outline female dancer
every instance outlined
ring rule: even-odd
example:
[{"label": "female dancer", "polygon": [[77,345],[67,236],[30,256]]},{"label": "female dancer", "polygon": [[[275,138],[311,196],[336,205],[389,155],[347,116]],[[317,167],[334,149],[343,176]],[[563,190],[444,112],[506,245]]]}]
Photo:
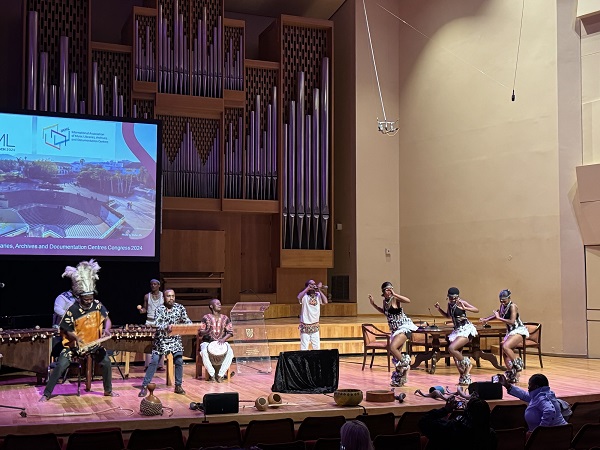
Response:
[{"label": "female dancer", "polygon": [[403,345],[410,336],[411,332],[417,329],[413,322],[404,312],[401,303],[410,303],[410,299],[404,296],[395,293],[391,282],[385,282],[381,285],[383,301],[383,308],[376,305],[371,294],[369,294],[369,301],[374,308],[386,316],[391,334],[391,338],[389,351],[392,353],[396,371],[392,373],[390,386],[399,387],[404,385],[407,380],[407,373],[410,367],[410,355],[401,352]]},{"label": "female dancer", "polygon": [[474,337],[478,335],[475,326],[466,318],[466,311],[477,313],[480,310],[459,297],[459,289],[455,287],[449,288],[447,298],[448,302],[447,311],[441,309],[439,302],[434,305],[437,310],[445,317],[452,320],[454,329],[448,337],[449,342],[448,351],[453,357],[459,373],[459,384],[464,385],[468,385],[472,382],[470,376],[471,364],[470,359],[463,357],[462,352],[463,347]]},{"label": "female dancer", "polygon": [[529,333],[527,328],[523,323],[520,317],[518,306],[511,301],[511,290],[505,289],[500,292],[499,296],[500,306],[499,310],[494,310],[492,315],[488,317],[479,319],[481,323],[486,323],[491,320],[498,320],[505,323],[507,328],[507,332],[502,345],[502,349],[508,370],[505,372],[507,381],[511,383],[518,383],[520,374],[523,368],[523,360],[515,355],[515,348],[522,342],[523,336],[528,337]]}]

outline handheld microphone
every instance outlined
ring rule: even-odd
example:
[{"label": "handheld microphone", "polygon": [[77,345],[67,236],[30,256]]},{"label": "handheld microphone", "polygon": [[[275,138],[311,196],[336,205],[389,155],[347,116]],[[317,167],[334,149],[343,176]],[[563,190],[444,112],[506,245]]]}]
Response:
[{"label": "handheld microphone", "polygon": [[190,410],[203,410],[203,403],[191,402],[189,406]]}]

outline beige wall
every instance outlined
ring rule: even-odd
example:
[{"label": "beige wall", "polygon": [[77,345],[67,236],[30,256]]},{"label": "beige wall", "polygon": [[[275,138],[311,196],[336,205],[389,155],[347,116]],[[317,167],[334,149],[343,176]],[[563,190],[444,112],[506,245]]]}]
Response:
[{"label": "beige wall", "polygon": [[[584,253],[572,208],[575,189],[575,167],[582,161],[579,44],[575,0],[528,0],[525,5],[515,103],[511,98],[521,10],[520,5],[502,0],[429,0],[383,1],[379,3],[431,38],[426,38],[384,11],[373,1],[366,0],[387,118],[399,118],[400,131],[394,139],[377,133],[375,118],[382,117],[360,0],[354,4],[356,29],[356,290],[359,313],[372,312],[366,300],[367,292],[378,293],[378,285],[387,278],[401,286],[400,291],[412,299],[408,314],[426,313],[435,302],[444,300],[447,287],[454,285],[487,316],[498,304],[497,293],[508,286],[526,321],[542,321],[548,330],[544,336],[544,352],[562,354],[587,354],[587,337],[570,330],[585,329]],[[340,126],[336,125],[336,153],[338,149]],[[391,257],[386,259],[384,248],[391,248]],[[336,102],[336,118],[341,109]]]},{"label": "beige wall", "polygon": [[[583,19],[581,29],[581,60],[582,82],[583,144],[583,165],[600,164],[600,126],[597,121],[600,114],[600,86],[598,82],[600,75],[600,11],[589,11],[590,16]],[[587,246],[586,251],[586,268],[588,349],[590,357],[600,358],[600,304],[600,246]],[[584,205],[588,208],[594,208],[595,202],[590,202]],[[593,221],[588,224],[598,229],[598,221]],[[583,220],[590,217],[582,216]]]},{"label": "beige wall", "polygon": [[[381,294],[380,287],[383,281],[390,281],[399,289],[403,288],[400,272],[401,261],[399,228],[400,218],[399,201],[401,189],[404,184],[399,172],[400,156],[398,149],[398,137],[385,136],[377,131],[377,118],[383,119],[383,112],[379,97],[368,39],[362,2],[358,0],[355,4],[356,18],[356,112],[355,122],[356,130],[356,217],[357,293],[359,313],[375,313],[366,298],[370,292],[376,297]],[[377,2],[367,1],[367,10],[384,105],[388,120],[397,120],[399,109],[399,88],[397,77],[401,46],[399,22],[377,6]],[[412,291],[404,289],[404,294],[411,297]]]}]

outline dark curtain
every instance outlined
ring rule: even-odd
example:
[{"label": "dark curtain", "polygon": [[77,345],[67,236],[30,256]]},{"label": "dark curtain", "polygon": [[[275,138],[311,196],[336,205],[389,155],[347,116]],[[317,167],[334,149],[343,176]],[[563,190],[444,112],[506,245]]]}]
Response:
[{"label": "dark curtain", "polygon": [[317,394],[334,392],[338,388],[339,362],[339,353],[337,349],[329,350],[294,351],[280,353],[275,373],[274,383],[272,387],[272,392],[291,393],[310,393]]}]

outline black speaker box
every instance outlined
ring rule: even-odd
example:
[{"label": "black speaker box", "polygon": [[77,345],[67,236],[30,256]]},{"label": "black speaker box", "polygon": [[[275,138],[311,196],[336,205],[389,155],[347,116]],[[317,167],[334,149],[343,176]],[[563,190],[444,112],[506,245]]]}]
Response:
[{"label": "black speaker box", "polygon": [[468,390],[470,394],[477,393],[479,397],[484,400],[497,400],[503,398],[503,389],[501,383],[487,382],[474,382],[469,385]]},{"label": "black speaker box", "polygon": [[213,414],[220,414],[239,413],[239,394],[236,392],[227,392],[225,393],[208,393],[203,396],[203,407],[206,415]]}]

